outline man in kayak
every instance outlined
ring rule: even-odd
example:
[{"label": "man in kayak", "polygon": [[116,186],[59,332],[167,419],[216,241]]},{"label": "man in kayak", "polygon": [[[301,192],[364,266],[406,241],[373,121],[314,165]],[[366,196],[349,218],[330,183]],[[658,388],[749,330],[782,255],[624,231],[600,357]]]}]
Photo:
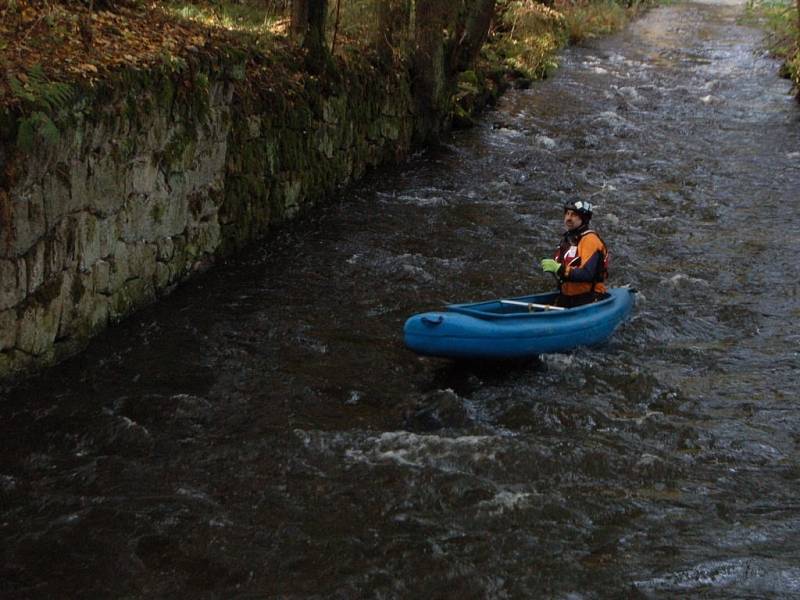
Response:
[{"label": "man in kayak", "polygon": [[570,200],[564,206],[564,223],[566,231],[556,252],[555,257],[541,260],[541,267],[544,272],[553,274],[558,280],[560,293],[554,304],[565,307],[574,307],[593,302],[604,297],[607,291],[605,284],[607,278],[608,258],[608,251],[604,242],[595,231],[588,228],[592,213],[592,204],[585,200]]}]

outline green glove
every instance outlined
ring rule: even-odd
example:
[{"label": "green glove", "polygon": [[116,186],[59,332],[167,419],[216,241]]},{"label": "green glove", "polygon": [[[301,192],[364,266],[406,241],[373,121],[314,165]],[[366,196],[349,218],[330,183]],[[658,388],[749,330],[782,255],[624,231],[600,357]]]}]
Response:
[{"label": "green glove", "polygon": [[543,259],[540,264],[543,271],[547,273],[547,272],[552,273],[557,275],[561,267],[560,263],[553,259]]}]

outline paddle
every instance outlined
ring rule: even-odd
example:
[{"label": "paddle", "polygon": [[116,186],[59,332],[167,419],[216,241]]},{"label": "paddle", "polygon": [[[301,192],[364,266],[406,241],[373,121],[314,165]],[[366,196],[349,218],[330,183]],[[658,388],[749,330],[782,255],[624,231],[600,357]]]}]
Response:
[{"label": "paddle", "polygon": [[506,304],[518,306],[524,306],[528,307],[529,312],[536,308],[546,310],[552,310],[561,311],[566,310],[566,308],[553,305],[523,302],[519,301],[509,300],[500,300],[500,304]]}]

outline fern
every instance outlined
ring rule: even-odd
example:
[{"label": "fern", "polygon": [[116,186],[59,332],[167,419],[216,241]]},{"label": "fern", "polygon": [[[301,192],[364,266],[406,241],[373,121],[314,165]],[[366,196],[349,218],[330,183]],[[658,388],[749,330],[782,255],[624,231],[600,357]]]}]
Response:
[{"label": "fern", "polygon": [[26,101],[31,103],[35,103],[35,96],[30,91],[26,90],[22,83],[14,76],[10,74],[9,79],[9,84],[13,94],[18,98]]},{"label": "fern", "polygon": [[17,135],[17,145],[24,150],[31,150],[38,136],[46,143],[52,144],[58,141],[61,134],[50,115],[64,109],[74,97],[75,91],[69,84],[49,80],[40,64],[36,64],[29,69],[24,83],[12,74],[8,76],[9,86],[12,92],[22,102],[24,110],[30,114],[20,120]]}]

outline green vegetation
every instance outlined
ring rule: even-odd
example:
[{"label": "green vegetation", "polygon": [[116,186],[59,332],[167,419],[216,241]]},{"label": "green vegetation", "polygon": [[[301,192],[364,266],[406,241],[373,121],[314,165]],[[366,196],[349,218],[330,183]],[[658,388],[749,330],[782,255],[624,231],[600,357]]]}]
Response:
[{"label": "green vegetation", "polygon": [[168,2],[164,7],[166,11],[177,17],[227,29],[251,33],[262,34],[271,34],[280,21],[280,15],[275,14],[261,6],[236,3],[224,3],[204,4],[181,2]]},{"label": "green vegetation", "polygon": [[[208,27],[219,28],[248,39],[251,44],[260,47],[268,46],[274,38],[288,34],[290,25],[290,5],[289,1],[271,0],[167,0],[163,5],[164,10],[174,18],[187,20]],[[344,51],[343,44],[350,47],[374,40],[374,34],[379,18],[380,0],[328,0],[328,14],[326,20],[326,39],[329,47],[335,50],[337,46]],[[390,4],[396,0],[386,0]]]},{"label": "green vegetation", "polygon": [[238,36],[247,38],[251,44],[257,47],[267,46],[275,36],[285,34],[288,26],[288,15],[268,2],[233,1],[229,2],[213,2],[174,0],[169,0],[163,3],[163,10],[175,19],[189,21],[206,27],[221,29]]},{"label": "green vegetation", "polygon": [[650,4],[646,1],[622,2],[616,0],[578,1],[561,0],[548,5],[530,0],[506,0],[499,3],[499,14],[493,35],[485,51],[490,62],[499,60],[502,65],[518,76],[529,79],[544,77],[557,66],[556,51],[567,44],[577,44],[596,36],[609,34],[621,28],[639,11]]},{"label": "green vegetation", "polygon": [[769,33],[768,40],[768,47],[771,53],[785,61],[782,71],[783,75],[791,79],[794,83],[796,88],[800,89],[800,17],[798,13],[798,5],[787,0],[748,0],[747,7],[747,15],[749,20],[765,26]]},{"label": "green vegetation", "polygon": [[50,116],[67,106],[74,95],[73,87],[63,82],[51,81],[44,73],[41,65],[35,64],[25,73],[21,73],[17,76],[12,75],[8,76],[8,83],[12,93],[22,104],[27,110],[27,116],[19,121],[17,133],[17,144],[21,149],[30,150],[39,138],[46,143],[56,143],[61,134]]},{"label": "green vegetation", "polygon": [[528,79],[544,77],[549,71],[557,66],[555,53],[565,42],[567,20],[563,13],[536,2],[524,1],[508,2],[503,9],[498,20],[496,31],[487,49],[490,62],[499,58],[501,64],[514,73]]},{"label": "green vegetation", "polygon": [[565,12],[566,31],[569,43],[576,44],[593,37],[610,34],[622,28],[643,4],[635,3],[630,6],[621,4],[612,0],[607,0],[598,2],[575,5],[574,9]]}]

